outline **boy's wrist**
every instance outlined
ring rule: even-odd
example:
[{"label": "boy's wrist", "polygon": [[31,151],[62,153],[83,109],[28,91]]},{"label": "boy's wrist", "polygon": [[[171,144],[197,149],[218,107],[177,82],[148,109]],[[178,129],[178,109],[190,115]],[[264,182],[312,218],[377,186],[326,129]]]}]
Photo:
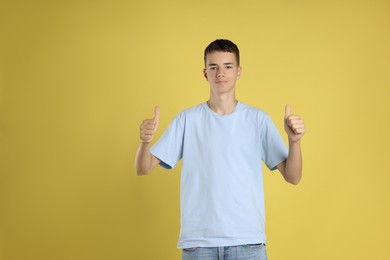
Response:
[{"label": "boy's wrist", "polygon": [[300,141],[302,140],[298,139],[300,140],[294,140],[289,137],[288,138],[289,145],[300,145]]}]

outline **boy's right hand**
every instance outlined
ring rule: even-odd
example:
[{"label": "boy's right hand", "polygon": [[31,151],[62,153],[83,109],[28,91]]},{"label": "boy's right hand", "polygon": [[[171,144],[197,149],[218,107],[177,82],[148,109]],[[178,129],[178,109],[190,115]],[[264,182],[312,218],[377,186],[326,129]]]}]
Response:
[{"label": "boy's right hand", "polygon": [[159,121],[160,114],[160,110],[158,106],[155,106],[154,111],[154,118],[152,119],[147,119],[143,121],[140,127],[140,138],[142,142],[142,143],[147,144],[151,142],[157,130]]}]

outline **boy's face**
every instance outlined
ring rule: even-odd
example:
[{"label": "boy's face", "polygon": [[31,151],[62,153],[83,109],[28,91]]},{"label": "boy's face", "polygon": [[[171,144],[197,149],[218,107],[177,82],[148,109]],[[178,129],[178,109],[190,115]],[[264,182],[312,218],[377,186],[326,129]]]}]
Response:
[{"label": "boy's face", "polygon": [[234,92],[235,85],[236,81],[241,75],[241,67],[237,63],[236,59],[235,54],[228,52],[223,52],[215,51],[206,55],[206,60],[205,69],[203,70],[204,76],[210,85],[210,91],[214,94],[221,94],[229,92]]}]

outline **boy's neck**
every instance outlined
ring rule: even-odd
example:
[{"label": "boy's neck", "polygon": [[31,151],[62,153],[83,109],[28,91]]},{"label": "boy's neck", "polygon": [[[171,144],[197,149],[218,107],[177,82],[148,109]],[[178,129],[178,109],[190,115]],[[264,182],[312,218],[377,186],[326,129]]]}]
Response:
[{"label": "boy's neck", "polygon": [[235,109],[237,105],[238,101],[235,97],[236,96],[229,96],[231,97],[226,96],[222,96],[216,97],[211,96],[207,103],[211,110],[212,110],[216,113],[222,115],[226,115],[232,113]]}]

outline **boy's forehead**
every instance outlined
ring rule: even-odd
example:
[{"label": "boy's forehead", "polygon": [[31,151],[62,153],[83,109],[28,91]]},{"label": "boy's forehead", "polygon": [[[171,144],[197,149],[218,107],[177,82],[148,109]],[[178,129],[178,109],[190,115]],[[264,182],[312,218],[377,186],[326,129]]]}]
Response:
[{"label": "boy's forehead", "polygon": [[215,52],[208,53],[206,56],[206,65],[211,64],[217,64],[230,63],[235,64],[237,63],[235,54],[230,52],[214,51]]}]

